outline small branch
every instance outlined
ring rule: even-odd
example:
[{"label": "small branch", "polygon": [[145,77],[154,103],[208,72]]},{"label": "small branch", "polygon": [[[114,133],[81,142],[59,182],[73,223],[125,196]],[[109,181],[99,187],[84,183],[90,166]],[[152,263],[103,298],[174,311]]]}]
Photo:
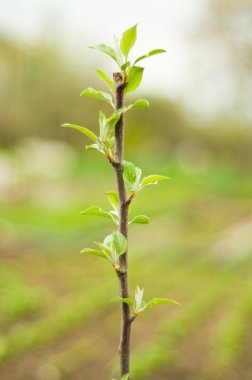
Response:
[{"label": "small branch", "polygon": [[137,315],[132,315],[130,318],[129,322],[131,323],[136,319]]},{"label": "small branch", "polygon": [[[127,200],[127,196],[123,176],[124,139],[124,114],[122,113],[115,127],[115,152],[113,161],[111,160],[114,170],[116,179],[119,202],[119,230],[125,237],[128,242],[128,208],[129,204]],[[131,324],[130,309],[128,304],[122,302],[121,309],[121,332],[119,348],[121,376],[130,372],[130,346]],[[117,271],[120,287],[120,294],[122,298],[129,298],[127,269],[127,257],[128,253],[127,250],[124,254],[120,256],[120,271]],[[113,74],[115,84],[116,104],[116,110],[122,108],[124,103],[124,89],[126,85],[123,81],[122,74],[117,72]]]},{"label": "small branch", "polygon": [[125,271],[124,271],[120,269],[121,268],[117,269],[115,267],[116,273],[118,277],[119,278],[125,274]]},{"label": "small branch", "polygon": [[114,167],[116,165],[116,161],[115,163],[114,158],[109,155],[107,155],[107,158],[110,164]]},{"label": "small branch", "polygon": [[[115,154],[114,158],[116,162],[120,164],[121,167],[123,163],[124,149],[124,113],[122,113],[118,122],[115,127]],[[113,74],[115,84],[116,98],[116,110],[117,110],[123,107],[124,97],[124,86],[123,79],[121,73],[117,72]]]},{"label": "small branch", "polygon": [[126,200],[125,205],[127,205],[129,207],[130,204],[135,195],[133,194],[131,194]]}]

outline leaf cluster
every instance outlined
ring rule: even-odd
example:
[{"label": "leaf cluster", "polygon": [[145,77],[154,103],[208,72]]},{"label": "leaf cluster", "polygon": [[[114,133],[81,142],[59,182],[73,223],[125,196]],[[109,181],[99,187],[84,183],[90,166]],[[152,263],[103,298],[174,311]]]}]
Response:
[{"label": "leaf cluster", "polygon": [[173,300],[165,298],[154,298],[151,300],[147,302],[143,300],[144,289],[140,289],[139,286],[137,286],[134,299],[127,298],[123,298],[118,296],[113,298],[112,301],[121,302],[125,303],[129,305],[133,312],[133,317],[135,317],[144,311],[156,305],[161,304],[175,304],[179,305],[179,303]]},{"label": "leaf cluster", "polygon": [[[115,38],[115,46],[113,47],[103,44],[101,44],[91,47],[111,57],[117,64],[119,68],[122,73],[124,81],[127,85],[125,90],[126,94],[133,91],[141,84],[144,68],[135,65],[140,61],[157,54],[163,53],[166,51],[163,49],[156,49],[152,50],[147,53],[140,56],[131,62],[129,59],[129,54],[134,46],[137,39],[137,24],[132,27],[128,29],[123,33],[121,38]],[[98,74],[109,86],[113,91],[113,86],[108,80],[106,74],[99,72]]]},{"label": "leaf cluster", "polygon": [[[95,216],[97,216],[110,219],[118,226],[119,222],[119,206],[118,193],[115,191],[106,192],[109,201],[113,209],[109,211],[104,210],[98,206],[92,206],[82,211],[81,212],[82,215]],[[127,223],[130,224],[134,224],[132,223],[141,224],[148,224],[149,222],[149,217],[145,215],[137,215]]]},{"label": "leaf cluster", "polygon": [[123,234],[122,234],[118,231],[113,231],[113,233],[109,235],[107,235],[102,243],[98,242],[95,242],[96,246],[101,249],[100,250],[88,248],[84,248],[80,253],[95,255],[95,256],[99,256],[105,259],[111,263],[116,270],[120,269],[119,261],[119,257],[126,252],[127,248],[127,241]]},{"label": "leaf cluster", "polygon": [[149,185],[153,185],[158,183],[159,181],[171,179],[169,177],[161,175],[150,175],[142,178],[142,170],[138,167],[136,167],[133,163],[126,161],[124,161],[123,166],[123,176],[128,188],[131,197],[135,196],[137,193],[145,187]]},{"label": "leaf cluster", "polygon": [[[103,112],[100,112],[99,117],[99,129],[100,133],[98,137],[91,131],[85,127],[70,123],[65,123],[61,126],[74,129],[87,136],[93,143],[86,148],[89,150],[94,150],[106,155],[111,162],[113,156],[114,140],[114,129],[122,114],[132,109],[146,109],[150,106],[148,100],[144,99],[137,99],[134,103],[116,111],[115,102],[115,83],[106,73],[99,69],[96,70],[97,75],[105,82],[110,92],[103,91],[94,89],[90,87],[81,92],[81,97],[86,97],[98,99],[110,104],[113,109],[113,114],[107,118]],[[114,48],[104,44],[91,47],[111,57],[117,64],[120,70],[120,76],[124,89],[124,96],[131,92],[135,91],[139,86],[141,84],[144,68],[135,65],[137,62],[153,55],[165,52],[165,49],[155,49],[135,59],[133,63],[130,62],[128,56],[136,41],[137,37],[137,24],[125,31],[120,39],[115,38],[115,46]]]}]

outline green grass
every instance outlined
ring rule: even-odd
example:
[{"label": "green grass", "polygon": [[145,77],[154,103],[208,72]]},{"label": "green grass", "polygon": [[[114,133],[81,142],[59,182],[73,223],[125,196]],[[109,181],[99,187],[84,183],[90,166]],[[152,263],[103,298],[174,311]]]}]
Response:
[{"label": "green grass", "polygon": [[84,365],[88,362],[95,358],[98,354],[98,347],[94,345],[92,341],[86,339],[82,339],[74,342],[68,347],[61,350],[61,351],[50,356],[44,360],[44,366],[49,365],[54,367],[58,369],[61,375],[66,375],[70,374],[76,369]]},{"label": "green grass", "polygon": [[35,289],[31,287],[25,282],[20,273],[16,271],[1,268],[0,273],[0,325],[10,324],[18,320],[31,315],[42,310],[45,305],[45,295],[42,289]]},{"label": "green grass", "polygon": [[215,372],[227,368],[232,368],[239,363],[245,350],[243,344],[246,340],[246,333],[251,325],[252,309],[252,294],[251,281],[242,282],[240,288],[233,297],[231,305],[223,313],[223,314],[218,322],[216,330],[211,340],[211,350],[209,354],[208,367],[210,372]]},{"label": "green grass", "polygon": [[111,291],[111,283],[107,283],[106,286],[102,286],[99,281],[88,293],[88,298],[82,291],[70,297],[70,299],[66,300],[55,310],[51,310],[48,315],[33,323],[22,323],[6,336],[0,337],[0,361],[5,361],[18,354],[22,353],[35,347],[40,347],[47,344],[70,331],[78,324],[83,324],[90,318],[97,313],[102,311],[107,305],[107,299],[108,295]]}]

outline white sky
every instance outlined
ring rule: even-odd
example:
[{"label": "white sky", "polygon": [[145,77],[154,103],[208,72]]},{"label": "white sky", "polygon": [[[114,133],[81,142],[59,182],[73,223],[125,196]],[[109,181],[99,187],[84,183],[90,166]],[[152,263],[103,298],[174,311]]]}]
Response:
[{"label": "white sky", "polygon": [[127,28],[139,22],[138,33],[138,42],[134,50],[133,55],[143,54],[154,48],[163,48],[167,50],[167,54],[161,54],[143,61],[143,65],[146,69],[142,90],[144,92],[155,91],[175,99],[190,100],[189,104],[198,109],[206,108],[208,111],[216,106],[211,99],[203,101],[199,91],[191,91],[198,85],[194,82],[196,77],[193,73],[193,68],[191,56],[194,48],[191,36],[200,24],[207,5],[207,0],[128,0],[124,2],[116,0],[27,0],[1,0],[0,7],[0,34],[16,39],[25,39],[33,40],[45,36],[50,39],[59,41],[67,46],[72,51],[75,59],[78,53],[81,58],[87,56],[92,68],[97,66],[97,59],[101,59],[101,68],[107,58],[89,49],[87,45],[94,45],[101,42],[113,44],[113,33],[118,35]]}]

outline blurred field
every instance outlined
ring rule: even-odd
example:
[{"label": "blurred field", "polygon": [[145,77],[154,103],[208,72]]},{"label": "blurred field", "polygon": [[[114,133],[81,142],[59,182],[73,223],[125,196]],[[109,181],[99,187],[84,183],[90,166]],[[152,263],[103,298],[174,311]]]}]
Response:
[{"label": "blurred field", "polygon": [[[146,299],[156,296],[170,297],[179,301],[181,306],[161,306],[141,316],[134,322],[132,363],[133,379],[226,379],[248,379],[252,376],[250,339],[251,335],[252,298],[251,265],[252,184],[250,177],[223,162],[204,169],[187,170],[176,161],[152,161],[143,158],[135,163],[142,166],[146,175],[157,172],[171,176],[172,181],[148,188],[139,195],[132,206],[132,215],[143,212],[151,217],[151,223],[145,226],[133,225],[130,230],[130,282],[132,292],[137,284],[145,288]],[[117,351],[119,328],[119,307],[109,300],[117,294],[117,279],[109,265],[98,258],[86,257],[79,254],[80,249],[92,245],[92,241],[102,239],[113,227],[109,222],[79,215],[79,211],[92,204],[108,207],[104,193],[112,189],[113,175],[111,168],[101,159],[96,159],[93,154],[72,157],[70,169],[49,180],[31,173],[16,178],[17,166],[13,166],[14,183],[2,192],[1,214],[0,325],[0,379],[5,380],[40,379],[44,380],[73,379],[107,379],[117,375]],[[44,176],[50,176],[50,166]]]}]

